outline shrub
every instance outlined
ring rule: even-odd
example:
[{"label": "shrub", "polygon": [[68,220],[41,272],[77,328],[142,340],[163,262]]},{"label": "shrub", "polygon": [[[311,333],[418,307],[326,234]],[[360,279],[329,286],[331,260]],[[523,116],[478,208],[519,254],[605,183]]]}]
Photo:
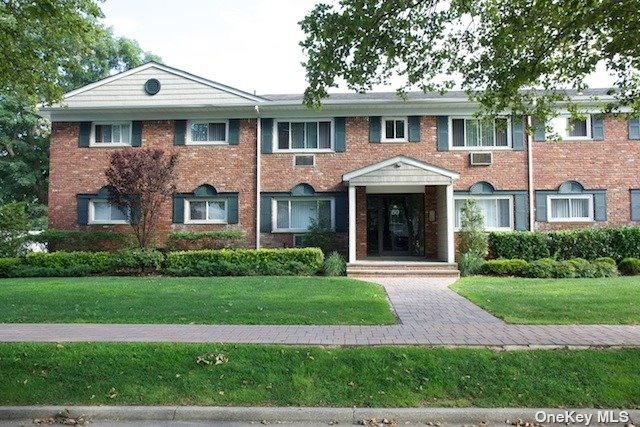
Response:
[{"label": "shrub", "polygon": [[101,273],[109,271],[111,264],[111,260],[110,253],[106,252],[64,252],[63,251],[50,253],[28,253],[25,258],[24,264],[28,266],[63,270],[78,267],[86,267],[90,273]]},{"label": "shrub", "polygon": [[[190,271],[198,272],[208,269],[224,268],[225,264],[220,262],[227,262],[244,271],[254,274],[276,275],[283,274],[312,274],[318,271],[323,264],[324,258],[321,250],[317,248],[305,248],[303,249],[261,249],[257,250],[243,249],[230,249],[174,252],[167,253],[166,264],[166,270],[169,274],[188,275]],[[198,263],[205,263],[199,267]]]},{"label": "shrub", "polygon": [[572,278],[576,277],[576,272],[575,268],[571,262],[567,261],[556,261],[554,266],[553,275],[554,278]]},{"label": "shrub", "polygon": [[0,277],[8,277],[9,273],[17,266],[21,263],[19,258],[0,258]]},{"label": "shrub", "polygon": [[120,233],[99,231],[81,231],[59,230],[47,230],[31,239],[35,241],[46,244],[47,248],[49,252],[64,251],[87,251],[92,252],[109,251],[113,251],[134,246],[134,239],[132,235],[124,233]]},{"label": "shrub", "polygon": [[0,207],[0,257],[15,257],[25,240],[25,237],[29,227],[28,222],[28,218],[26,210],[26,203],[22,202],[16,203],[9,203]]},{"label": "shrub", "polygon": [[8,277],[78,277],[87,276],[92,274],[91,267],[82,265],[77,265],[69,267],[63,267],[59,268],[51,267],[42,267],[22,264],[15,267],[9,271]]},{"label": "shrub", "polygon": [[112,253],[110,264],[110,270],[116,272],[122,272],[126,273],[135,272],[139,273],[151,271],[156,271],[160,269],[164,260],[164,256],[160,251],[156,250],[130,249],[122,249]]},{"label": "shrub", "polygon": [[527,261],[520,259],[499,259],[495,260],[490,260],[485,263],[482,268],[482,274],[493,276],[522,276],[528,265]]},{"label": "shrub", "polygon": [[613,266],[614,267],[618,266],[617,265],[616,261],[613,258],[609,257],[600,257],[596,259],[595,258],[594,262],[601,262],[609,264]]},{"label": "shrub", "polygon": [[623,275],[640,275],[640,259],[634,258],[629,257],[622,260],[618,266],[619,271]]},{"label": "shrub", "polygon": [[339,253],[334,251],[329,256],[325,258],[323,265],[322,270],[323,275],[328,276],[344,276],[346,273],[346,264],[345,260]]},{"label": "shrub", "polygon": [[493,232],[489,234],[489,249],[491,257],[510,259],[522,259],[526,261],[533,261],[538,259],[547,258],[551,255],[549,252],[546,233],[519,231],[514,232]]},{"label": "shrub", "polygon": [[462,276],[467,276],[477,274],[479,274],[481,271],[485,262],[484,258],[474,253],[465,253],[460,256],[458,263],[459,270]]},{"label": "shrub", "polygon": [[472,199],[466,199],[461,209],[461,228],[458,234],[459,240],[459,249],[461,254],[471,253],[483,258],[487,256],[488,250],[488,239],[487,235],[483,230],[483,217],[479,207],[476,201]]},{"label": "shrub", "polygon": [[531,278],[552,278],[554,273],[556,261],[550,258],[544,258],[542,259],[536,260],[529,263],[527,267],[524,271],[524,276]]},{"label": "shrub", "polygon": [[580,278],[591,278],[596,277],[596,269],[593,264],[586,260],[582,258],[574,258],[567,261],[566,262],[570,263],[574,267],[575,273],[575,277]]},{"label": "shrub", "polygon": [[336,251],[337,250],[336,237],[336,232],[324,225],[313,220],[308,230],[303,237],[303,242],[304,247],[313,247],[320,248],[325,256]]},{"label": "shrub", "polygon": [[244,231],[238,230],[221,230],[219,231],[193,232],[189,231],[179,231],[167,233],[167,248],[171,251],[197,250],[210,249],[237,248],[243,244],[245,237]]},{"label": "shrub", "polygon": [[616,265],[611,263],[607,261],[601,261],[597,260],[593,262],[593,266],[595,271],[594,277],[614,277],[618,275],[618,270]]}]

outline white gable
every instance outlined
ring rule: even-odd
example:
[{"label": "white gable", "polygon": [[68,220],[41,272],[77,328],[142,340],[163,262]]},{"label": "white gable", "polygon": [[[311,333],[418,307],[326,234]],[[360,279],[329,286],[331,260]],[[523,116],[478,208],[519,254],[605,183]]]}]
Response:
[{"label": "white gable", "polygon": [[[261,98],[169,67],[151,63],[105,79],[66,94],[60,105],[72,108],[100,108],[121,107],[125,108],[167,106],[216,106],[255,105]],[[144,83],[150,79],[157,79],[161,85],[160,91],[154,95],[147,94],[144,89]]]},{"label": "white gable", "polygon": [[449,185],[455,180],[459,178],[459,174],[413,159],[403,156],[397,156],[351,172],[343,175],[343,181],[351,186],[382,185]]}]

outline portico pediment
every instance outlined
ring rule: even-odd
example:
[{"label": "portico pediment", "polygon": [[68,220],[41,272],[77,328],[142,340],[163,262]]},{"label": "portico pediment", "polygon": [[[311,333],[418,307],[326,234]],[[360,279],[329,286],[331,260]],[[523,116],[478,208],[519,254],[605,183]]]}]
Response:
[{"label": "portico pediment", "polygon": [[459,174],[455,172],[404,156],[395,156],[395,157],[358,169],[343,175],[343,182],[348,186],[389,185],[449,185],[459,178]]}]

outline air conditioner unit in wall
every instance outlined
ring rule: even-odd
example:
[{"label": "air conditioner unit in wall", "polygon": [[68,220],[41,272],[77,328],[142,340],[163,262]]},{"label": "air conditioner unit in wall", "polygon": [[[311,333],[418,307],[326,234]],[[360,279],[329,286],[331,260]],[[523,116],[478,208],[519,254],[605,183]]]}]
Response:
[{"label": "air conditioner unit in wall", "polygon": [[493,157],[492,152],[470,152],[470,166],[488,166],[492,165]]},{"label": "air conditioner unit in wall", "polygon": [[313,155],[295,155],[294,158],[294,165],[297,166],[315,166],[315,156]]}]

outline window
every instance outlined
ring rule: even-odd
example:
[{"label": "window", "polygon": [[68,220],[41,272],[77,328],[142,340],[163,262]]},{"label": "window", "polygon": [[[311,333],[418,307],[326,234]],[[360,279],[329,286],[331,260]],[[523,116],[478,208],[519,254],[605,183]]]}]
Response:
[{"label": "window", "polygon": [[112,123],[108,124],[93,124],[93,145],[105,145],[109,144],[116,145],[131,145],[131,123]]},{"label": "window", "polygon": [[228,125],[226,121],[211,122],[207,121],[197,122],[190,122],[189,131],[189,138],[187,143],[190,144],[228,143]]},{"label": "window", "polygon": [[591,128],[591,116],[587,115],[582,119],[574,119],[568,116],[561,116],[551,119],[551,124],[552,132],[549,136],[551,137],[558,136],[563,139],[592,139]]},{"label": "window", "polygon": [[547,205],[549,221],[562,221],[566,222],[587,221],[593,221],[593,195],[578,195],[576,196],[548,196],[548,201]]},{"label": "window", "polygon": [[383,129],[382,140],[384,142],[407,142],[408,127],[406,118],[382,118]]},{"label": "window", "polygon": [[512,213],[513,209],[513,199],[509,196],[504,197],[465,197],[455,198],[455,229],[461,229],[461,210],[464,203],[467,198],[471,198],[476,201],[482,213],[484,220],[484,230],[508,230],[513,229]]},{"label": "window", "polygon": [[89,223],[98,224],[128,224],[130,221],[130,213],[128,209],[123,210],[116,206],[111,204],[106,200],[92,199],[89,204],[90,214],[89,219]]},{"label": "window", "polygon": [[205,200],[201,199],[192,199],[190,200],[185,200],[185,223],[214,223],[225,224],[228,222],[227,213],[227,205],[226,200],[214,199],[209,199]]},{"label": "window", "polygon": [[298,200],[294,199],[282,200],[274,200],[272,210],[274,213],[274,225],[273,229],[276,231],[307,231],[310,226],[314,222],[326,227],[333,229],[335,225],[334,210],[334,203],[333,199],[304,199]]},{"label": "window", "polygon": [[452,148],[466,148],[481,149],[487,147],[494,148],[508,148],[511,146],[510,125],[510,120],[506,118],[497,118],[492,121],[487,121],[471,118],[452,118],[450,126],[451,134],[450,140]]},{"label": "window", "polygon": [[295,121],[276,121],[277,146],[277,150],[303,151],[306,150],[331,150],[333,145],[332,136],[332,121],[313,121],[309,122]]}]

